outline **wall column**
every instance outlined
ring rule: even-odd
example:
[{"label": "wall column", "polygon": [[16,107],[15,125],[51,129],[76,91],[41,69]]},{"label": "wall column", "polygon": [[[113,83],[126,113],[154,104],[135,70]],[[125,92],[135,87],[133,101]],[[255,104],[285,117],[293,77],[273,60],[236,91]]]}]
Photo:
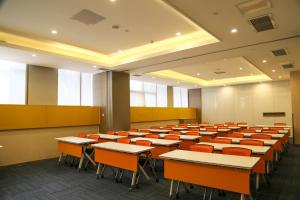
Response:
[{"label": "wall column", "polygon": [[167,107],[173,107],[173,87],[171,86],[167,86]]},{"label": "wall column", "polygon": [[293,137],[295,145],[296,144],[300,144],[300,103],[300,71],[290,72],[290,77],[291,93],[292,105],[293,129],[294,129],[293,131],[294,137]]},{"label": "wall column", "polygon": [[189,101],[188,103],[189,107],[194,108],[196,108],[196,120],[197,122],[201,122],[201,117],[202,111],[201,113],[202,108],[201,110],[202,105],[201,98],[201,88],[197,89],[189,89],[188,92],[188,97]]},{"label": "wall column", "polygon": [[94,100],[95,104],[101,106],[101,119],[100,132],[104,132],[108,130],[116,130],[114,131],[123,130],[128,130],[130,127],[130,83],[129,74],[121,72],[108,71],[98,74],[94,76]]}]

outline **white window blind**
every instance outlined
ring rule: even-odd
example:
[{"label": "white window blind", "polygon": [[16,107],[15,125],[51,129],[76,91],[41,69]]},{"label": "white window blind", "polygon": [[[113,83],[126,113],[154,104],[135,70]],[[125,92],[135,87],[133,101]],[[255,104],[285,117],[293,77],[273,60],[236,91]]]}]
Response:
[{"label": "white window blind", "polygon": [[177,87],[173,87],[173,101],[174,107],[188,107],[188,89]]},{"label": "white window blind", "polygon": [[86,106],[92,106],[93,104],[93,74],[86,73],[82,73],[81,76],[81,105]]},{"label": "white window blind", "polygon": [[26,95],[25,91],[26,85],[26,64],[21,63],[17,63],[8,61],[0,60],[0,104],[25,104],[26,102]]},{"label": "white window blind", "polygon": [[69,70],[59,69],[58,72],[58,105],[80,105],[80,72],[73,71]]},{"label": "white window blind", "polygon": [[135,80],[131,80],[130,83],[130,105],[133,107],[137,106],[142,107],[167,107],[167,86],[165,85],[160,85],[155,83],[145,82]]}]

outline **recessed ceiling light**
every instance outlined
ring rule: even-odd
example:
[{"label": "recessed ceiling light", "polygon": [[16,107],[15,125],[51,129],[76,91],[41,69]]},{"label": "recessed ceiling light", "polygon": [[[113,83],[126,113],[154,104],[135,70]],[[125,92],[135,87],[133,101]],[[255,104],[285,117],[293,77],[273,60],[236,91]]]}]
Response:
[{"label": "recessed ceiling light", "polygon": [[198,73],[197,72],[197,76],[200,76],[202,74]]},{"label": "recessed ceiling light", "polygon": [[36,57],[36,54],[32,54],[32,57]]},{"label": "recessed ceiling light", "polygon": [[153,79],[155,79],[155,77],[150,77]]},{"label": "recessed ceiling light", "polygon": [[91,66],[94,68],[97,68],[97,66],[95,65]]},{"label": "recessed ceiling light", "polygon": [[243,70],[243,68],[241,67],[238,69]]},{"label": "recessed ceiling light", "polygon": [[226,87],[226,84],[222,85],[225,87]]},{"label": "recessed ceiling light", "polygon": [[267,63],[267,60],[264,59],[263,61],[262,59],[262,63]]},{"label": "recessed ceiling light", "polygon": [[180,82],[178,81],[175,83],[180,84]]},{"label": "recessed ceiling light", "polygon": [[116,0],[110,0],[110,2],[116,2]]},{"label": "recessed ceiling light", "polygon": [[51,30],[51,33],[55,35],[57,34],[57,31],[55,30]]},{"label": "recessed ceiling light", "polygon": [[251,73],[250,76],[253,76],[253,73]]},{"label": "recessed ceiling light", "polygon": [[272,71],[273,73],[277,71],[275,70],[274,68]]},{"label": "recessed ceiling light", "polygon": [[122,53],[122,50],[118,50],[118,53]]},{"label": "recessed ceiling light", "polygon": [[181,36],[181,32],[177,32],[176,35],[177,36]]},{"label": "recessed ceiling light", "polygon": [[283,78],[281,77],[283,76],[278,76],[279,79]]},{"label": "recessed ceiling light", "polygon": [[237,33],[238,31],[238,29],[236,28],[232,28],[231,31],[231,33]]}]

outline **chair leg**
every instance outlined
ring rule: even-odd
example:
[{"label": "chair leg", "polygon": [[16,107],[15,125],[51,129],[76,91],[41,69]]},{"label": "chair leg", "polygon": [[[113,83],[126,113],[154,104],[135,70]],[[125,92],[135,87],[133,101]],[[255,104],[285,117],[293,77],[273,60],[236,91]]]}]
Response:
[{"label": "chair leg", "polygon": [[213,199],[212,198],[213,189],[210,189],[210,193],[209,200]]},{"label": "chair leg", "polygon": [[207,199],[206,198],[206,194],[207,188],[205,187],[204,189],[203,200]]},{"label": "chair leg", "polygon": [[179,180],[177,183],[176,191],[175,195],[176,193],[176,197],[178,200],[179,196],[179,191],[181,182]]}]

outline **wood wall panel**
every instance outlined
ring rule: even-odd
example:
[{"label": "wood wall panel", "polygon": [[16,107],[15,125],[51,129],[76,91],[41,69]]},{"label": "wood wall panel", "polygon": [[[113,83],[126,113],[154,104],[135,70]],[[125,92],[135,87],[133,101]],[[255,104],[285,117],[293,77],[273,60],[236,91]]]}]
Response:
[{"label": "wood wall panel", "polygon": [[131,107],[131,122],[143,122],[160,121],[169,120],[190,119],[195,119],[196,117],[196,109],[192,108],[169,108],[139,107]]},{"label": "wood wall panel", "polygon": [[35,128],[63,127],[68,126],[94,125],[100,124],[100,107],[76,106],[49,106],[27,105],[0,105],[0,130],[22,129]]}]

